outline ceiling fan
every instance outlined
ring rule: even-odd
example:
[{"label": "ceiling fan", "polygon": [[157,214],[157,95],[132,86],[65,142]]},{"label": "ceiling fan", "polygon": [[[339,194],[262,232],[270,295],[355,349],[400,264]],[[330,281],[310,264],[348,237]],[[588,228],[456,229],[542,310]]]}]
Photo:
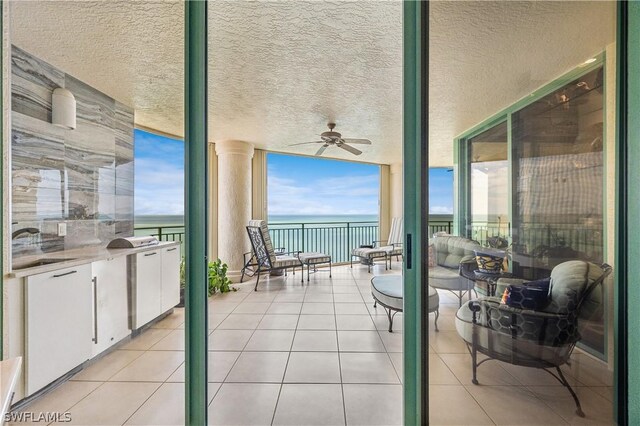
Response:
[{"label": "ceiling fan", "polygon": [[323,144],[314,155],[319,156],[330,146],[336,146],[349,152],[355,155],[359,155],[363,152],[351,146],[350,144],[358,144],[371,145],[371,141],[367,139],[342,138],[342,135],[338,132],[333,131],[336,125],[335,123],[327,123],[329,130],[324,132],[320,135],[322,140],[318,141],[298,143],[289,145],[290,146],[309,144]]}]

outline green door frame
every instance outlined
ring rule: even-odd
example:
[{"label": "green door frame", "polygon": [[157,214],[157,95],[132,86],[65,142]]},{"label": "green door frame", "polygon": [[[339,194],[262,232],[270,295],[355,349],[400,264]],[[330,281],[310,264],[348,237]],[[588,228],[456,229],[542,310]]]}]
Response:
[{"label": "green door frame", "polygon": [[406,235],[405,248],[405,259],[403,267],[404,283],[404,388],[404,425],[419,425],[428,423],[428,328],[426,311],[427,303],[427,285],[426,260],[422,253],[426,253],[428,241],[427,235],[428,189],[428,152],[427,145],[428,123],[428,2],[405,1],[403,5],[403,66],[404,86],[403,133],[404,227]]},{"label": "green door frame", "polygon": [[207,283],[207,239],[208,233],[207,218],[208,210],[207,117],[207,0],[185,2],[185,253],[186,273],[185,302],[185,425],[207,425],[207,372],[208,368],[207,343],[208,314]]},{"label": "green door frame", "polygon": [[[3,207],[0,211],[0,240],[2,244],[0,247],[0,329],[0,360],[4,359],[4,350],[3,352],[4,342],[3,338],[4,332],[4,323],[3,319],[4,315],[4,255],[3,251],[5,246],[4,237],[4,211],[6,207],[2,201]],[[5,2],[0,0],[0,61],[4,62],[4,12]],[[3,107],[3,111],[0,115],[0,153],[2,153],[0,158],[4,157],[4,113],[5,104]],[[0,187],[2,187],[4,192],[4,161],[0,161]],[[4,90],[3,72],[0,76],[0,100],[4,99]]]},{"label": "green door frame", "polygon": [[640,226],[640,137],[640,121],[637,116],[640,112],[640,2],[618,2],[617,57],[617,92],[618,96],[616,164],[617,198],[616,206],[618,214],[616,275],[614,331],[617,338],[615,342],[615,392],[614,405],[616,421],[621,425],[640,424],[640,383],[637,379],[640,375],[640,335],[636,332],[640,327],[640,292],[637,280],[640,275],[640,264],[637,260],[640,255],[640,236],[637,231]]}]

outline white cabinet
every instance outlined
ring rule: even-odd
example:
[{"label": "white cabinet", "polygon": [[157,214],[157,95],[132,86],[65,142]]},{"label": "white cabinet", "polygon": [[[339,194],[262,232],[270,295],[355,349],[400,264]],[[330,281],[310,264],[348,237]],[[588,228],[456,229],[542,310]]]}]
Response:
[{"label": "white cabinet", "polygon": [[162,275],[162,257],[161,253],[162,249],[158,248],[159,249],[138,253],[131,258],[131,275],[135,280],[132,284],[132,328],[137,329],[159,316],[162,312],[161,307]]},{"label": "white cabinet", "polygon": [[130,333],[128,325],[128,312],[127,271],[126,257],[122,256],[92,263],[93,287],[93,335],[92,356],[97,355],[124,338]]},{"label": "white cabinet", "polygon": [[173,308],[180,302],[180,251],[178,246],[171,247],[162,249],[162,280],[161,303],[161,312],[165,312]]},{"label": "white cabinet", "polygon": [[93,333],[92,298],[92,277],[90,264],[65,268],[52,272],[29,276],[26,280],[25,364],[26,394],[31,394],[62,376],[90,358]]}]

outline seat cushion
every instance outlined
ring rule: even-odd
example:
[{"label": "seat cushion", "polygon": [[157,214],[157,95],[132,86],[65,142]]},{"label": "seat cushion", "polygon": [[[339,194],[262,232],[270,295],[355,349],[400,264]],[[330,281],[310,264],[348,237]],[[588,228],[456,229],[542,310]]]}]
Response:
[{"label": "seat cushion", "polygon": [[464,259],[475,258],[474,249],[478,249],[481,247],[479,243],[463,237],[455,236],[440,236],[433,239],[429,242],[434,244],[436,255],[436,263],[441,266],[457,269],[460,262]]},{"label": "seat cushion", "polygon": [[331,256],[323,253],[317,252],[306,252],[304,253],[300,253],[298,256],[301,262],[305,264],[314,264],[327,263],[331,262]]},{"label": "seat cushion", "polygon": [[429,285],[435,288],[450,290],[456,290],[456,291],[468,289],[469,284],[468,284],[467,280],[460,276],[457,268],[453,269],[440,266],[436,266],[428,269],[429,279]]},{"label": "seat cushion", "polygon": [[371,287],[373,297],[384,305],[389,307],[395,310],[402,311],[403,307],[403,292],[402,277],[398,275],[392,275],[388,276],[378,276],[371,279]]},{"label": "seat cushion", "polygon": [[472,312],[469,308],[467,302],[456,312],[455,324],[458,334],[469,344],[473,344],[473,333],[475,328],[478,349],[481,353],[515,364],[536,366],[541,362],[545,362],[551,365],[563,365],[570,356],[573,344],[565,344],[556,346],[541,344],[537,341],[525,339],[513,339],[510,332],[502,332],[486,326],[485,315],[481,312],[476,315],[480,325],[474,325],[472,321]]},{"label": "seat cushion", "polygon": [[390,246],[382,246],[377,249],[382,250],[386,252],[386,254],[391,256],[400,255],[403,253],[402,247],[398,246],[394,246],[388,245]]},{"label": "seat cushion", "polygon": [[279,268],[296,266],[300,266],[301,264],[300,260],[296,257],[287,255],[283,255],[279,256],[276,256],[276,260],[272,263],[274,268]]},{"label": "seat cushion", "polygon": [[[372,294],[374,298],[384,305],[399,311],[403,311],[403,284],[402,277],[398,275],[393,275],[389,276],[382,276],[374,277],[371,281]],[[428,313],[438,310],[439,306],[439,295],[435,289],[430,286],[428,288]]]},{"label": "seat cushion", "polygon": [[553,268],[551,274],[550,297],[550,302],[545,311],[556,313],[568,313],[575,309],[578,302],[582,297],[584,292],[589,285],[602,276],[604,270],[597,265],[583,261],[576,260],[562,263]]},{"label": "seat cushion", "polygon": [[387,257],[387,252],[378,248],[356,248],[352,250],[352,256],[355,256],[364,258],[368,258]]},{"label": "seat cushion", "polygon": [[260,227],[262,235],[264,240],[264,244],[269,257],[272,264],[276,263],[276,256],[274,252],[274,249],[266,221],[262,220],[249,220],[249,226],[254,227]]}]

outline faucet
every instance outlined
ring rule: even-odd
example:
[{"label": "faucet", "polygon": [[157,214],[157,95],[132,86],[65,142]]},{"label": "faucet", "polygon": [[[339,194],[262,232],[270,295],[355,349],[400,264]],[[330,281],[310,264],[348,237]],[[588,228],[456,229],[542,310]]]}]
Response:
[{"label": "faucet", "polygon": [[18,238],[20,235],[25,234],[29,234],[34,235],[40,233],[40,230],[36,228],[30,227],[26,227],[28,228],[22,228],[17,230],[12,233],[12,240]]}]

